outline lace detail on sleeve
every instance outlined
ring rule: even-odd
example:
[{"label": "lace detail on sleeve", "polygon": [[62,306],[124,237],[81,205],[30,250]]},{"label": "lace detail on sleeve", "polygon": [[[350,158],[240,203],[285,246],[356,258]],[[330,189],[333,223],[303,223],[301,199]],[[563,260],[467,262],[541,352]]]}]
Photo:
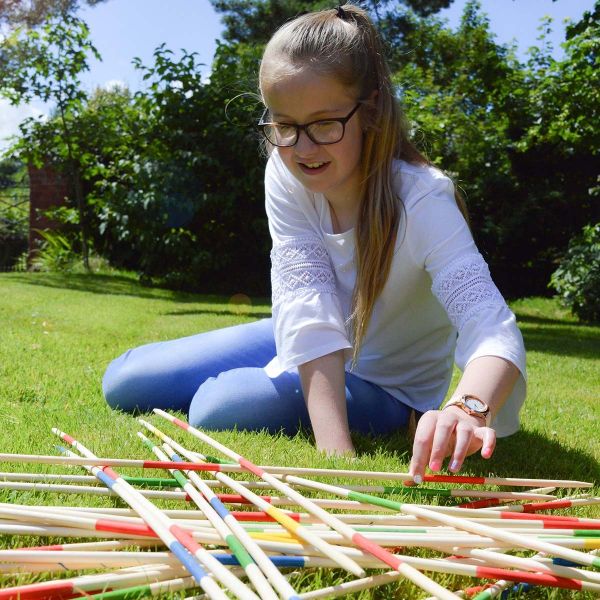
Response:
[{"label": "lace detail on sleeve", "polygon": [[468,320],[487,308],[494,306],[504,305],[505,301],[491,278],[488,266],[480,254],[469,254],[454,261],[437,274],[433,280],[432,289],[434,294],[445,309],[454,327],[459,331]]},{"label": "lace detail on sleeve", "polygon": [[335,278],[331,265],[328,253],[324,244],[318,237],[307,236],[289,240],[275,244],[271,252],[272,303],[275,307],[287,297],[308,291],[336,293]]}]

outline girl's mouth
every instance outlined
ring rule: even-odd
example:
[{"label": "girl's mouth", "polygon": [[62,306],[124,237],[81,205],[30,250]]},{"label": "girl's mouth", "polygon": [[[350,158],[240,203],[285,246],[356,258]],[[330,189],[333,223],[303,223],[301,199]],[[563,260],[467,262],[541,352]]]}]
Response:
[{"label": "girl's mouth", "polygon": [[305,173],[309,175],[314,175],[322,173],[325,169],[329,166],[330,162],[316,162],[312,163],[297,163],[304,174]]}]

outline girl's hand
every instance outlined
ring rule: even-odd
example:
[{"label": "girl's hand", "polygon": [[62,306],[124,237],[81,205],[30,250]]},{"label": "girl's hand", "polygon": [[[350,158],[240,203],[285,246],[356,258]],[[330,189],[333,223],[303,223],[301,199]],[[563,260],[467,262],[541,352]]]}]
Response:
[{"label": "girl's hand", "polygon": [[456,473],[461,467],[466,456],[474,453],[481,449],[482,458],[490,458],[494,450],[496,442],[496,434],[494,429],[485,426],[481,418],[469,415],[457,407],[449,407],[442,410],[432,410],[424,413],[419,421],[415,434],[413,446],[413,453],[409,471],[416,483],[421,483],[427,464],[432,471],[439,471],[446,456],[451,456],[449,470]]}]

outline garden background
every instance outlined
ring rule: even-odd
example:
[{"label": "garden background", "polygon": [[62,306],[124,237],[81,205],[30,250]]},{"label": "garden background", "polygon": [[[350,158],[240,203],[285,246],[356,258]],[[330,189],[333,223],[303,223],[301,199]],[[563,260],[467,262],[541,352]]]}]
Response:
[{"label": "garden background", "polygon": [[[189,291],[269,295],[269,239],[263,205],[262,179],[265,159],[259,150],[254,124],[263,110],[255,95],[257,68],[263,45],[278,24],[303,11],[329,5],[322,1],[213,0],[212,4],[224,21],[223,40],[218,43],[209,78],[194,52],[158,46],[151,64],[134,61],[147,87],[134,93],[123,87],[85,92],[80,78],[97,52],[72,0],[43,1],[39,14],[11,14],[8,1],[4,19],[10,33],[0,44],[0,93],[16,105],[37,97],[55,106],[50,119],[29,118],[22,123],[20,136],[0,165],[2,197],[24,195],[27,185],[25,165],[52,165],[65,175],[69,199],[51,215],[62,225],[62,234],[49,239],[37,267],[73,269],[79,256],[101,258],[104,264],[138,273],[142,281]],[[501,291],[510,298],[549,294],[548,283],[573,237],[598,220],[598,132],[600,74],[598,54],[599,4],[566,27],[563,55],[555,60],[548,37],[552,24],[541,22],[539,43],[519,58],[515,47],[497,42],[477,1],[467,2],[459,28],[453,30],[435,14],[452,0],[413,0],[404,2],[364,1],[388,43],[397,91],[412,124],[415,139],[432,161],[450,174],[466,196],[476,240]],[[0,266],[6,270],[18,264],[27,234],[23,214],[27,205],[0,204]],[[20,19],[31,28],[16,29]]]},{"label": "garden background", "polygon": [[[150,64],[135,63],[148,87],[136,93],[122,87],[85,92],[80,79],[95,51],[75,0],[40,0],[33,11],[19,12],[25,3],[9,0],[0,3],[0,23],[13,33],[0,41],[0,94],[17,104],[36,98],[54,103],[50,120],[31,118],[22,123],[20,136],[0,163],[0,271],[0,327],[0,452],[53,454],[56,440],[49,430],[57,426],[80,439],[101,456],[148,456],[136,437],[137,425],[131,416],[109,410],[101,395],[100,380],[108,362],[129,347],[249,321],[269,315],[269,240],[261,190],[264,161],[253,126],[262,111],[255,97],[257,66],[264,42],[278,25],[298,12],[331,4],[296,0],[211,0],[225,21],[224,39],[218,44],[209,79],[194,52],[158,47]],[[520,432],[500,442],[491,462],[472,456],[462,469],[465,473],[600,480],[599,397],[600,327],[588,321],[600,321],[599,137],[597,131],[600,94],[600,2],[567,28],[563,57],[554,58],[548,39],[550,24],[542,24],[539,44],[520,58],[515,48],[497,43],[478,2],[468,2],[459,28],[452,30],[435,15],[453,0],[406,0],[402,2],[364,2],[388,42],[397,91],[411,121],[415,138],[434,163],[449,172],[465,194],[478,244],[518,320],[528,352],[529,388]],[[219,432],[216,437],[257,463],[347,467],[347,458],[319,455],[305,431],[292,438],[261,433]],[[47,216],[55,225],[28,254],[28,169],[49,166],[60,175],[64,190]],[[411,444],[402,432],[382,439],[356,437],[357,456],[352,468],[390,471],[407,470]],[[115,505],[111,499],[0,490],[2,503]],[[293,582],[304,590],[342,581],[340,573],[312,573]],[[423,595],[405,582],[367,597],[417,599]],[[536,589],[528,598],[572,598],[576,593]],[[560,304],[548,286],[553,272],[557,287],[576,315]],[[449,576],[435,578],[452,589],[464,587],[470,582]],[[576,515],[598,517],[597,508],[579,509]],[[41,471],[40,465],[11,465],[17,470]],[[4,535],[0,547],[17,543]]]}]

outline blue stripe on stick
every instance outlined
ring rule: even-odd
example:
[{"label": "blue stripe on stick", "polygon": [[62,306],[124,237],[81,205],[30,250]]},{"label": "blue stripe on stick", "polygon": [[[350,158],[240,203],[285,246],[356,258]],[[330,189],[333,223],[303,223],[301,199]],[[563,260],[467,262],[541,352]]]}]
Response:
[{"label": "blue stripe on stick", "polygon": [[579,563],[578,563],[565,559],[558,557],[556,557],[552,559],[553,564],[555,564],[561,566],[574,567],[578,567],[583,566]]},{"label": "blue stripe on stick", "polygon": [[200,584],[202,579],[207,576],[207,572],[201,567],[197,561],[185,548],[181,543],[175,540],[169,546],[169,548],[176,556],[197,582]]},{"label": "blue stripe on stick", "polygon": [[231,513],[228,510],[218,498],[214,497],[209,500],[210,504],[217,513],[223,519]]},{"label": "blue stripe on stick", "polygon": [[[304,557],[292,556],[269,556],[268,558],[277,566],[282,568],[285,567],[305,567],[305,561]],[[218,561],[227,566],[236,566],[240,564],[236,557],[232,554],[222,553],[224,554],[217,554],[213,555]]]},{"label": "blue stripe on stick", "polygon": [[110,477],[105,473],[99,469],[95,472],[95,476],[112,490],[114,486],[117,482],[116,480]]}]

